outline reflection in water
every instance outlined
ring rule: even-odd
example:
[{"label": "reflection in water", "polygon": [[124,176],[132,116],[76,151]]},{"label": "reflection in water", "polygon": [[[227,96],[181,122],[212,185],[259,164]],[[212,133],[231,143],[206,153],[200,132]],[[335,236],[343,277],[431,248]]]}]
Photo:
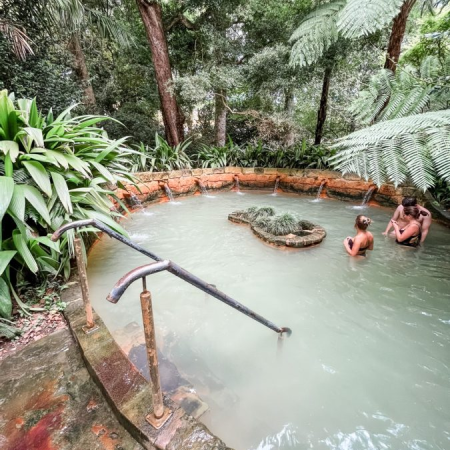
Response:
[{"label": "reflection in water", "polygon": [[[123,224],[134,239],[157,254],[174,261],[279,325],[292,327],[293,335],[283,340],[281,352],[277,348],[277,335],[168,273],[160,273],[147,278],[147,285],[152,293],[158,344],[166,357],[175,364],[183,377],[191,383],[210,409],[201,420],[230,446],[239,450],[264,448],[282,449],[449,449],[450,412],[450,232],[434,223],[425,244],[419,251],[398,246],[392,238],[381,235],[392,214],[391,210],[367,206],[369,216],[375,221],[370,228],[375,237],[375,249],[365,258],[350,258],[342,248],[343,238],[352,233],[356,212],[346,208],[347,204],[332,200],[310,203],[310,198],[283,194],[274,197],[251,191],[240,197],[233,192],[217,194],[214,201],[202,196],[180,199],[181,208],[166,203],[149,207]],[[149,262],[147,258],[108,238],[103,238],[93,249],[89,259],[88,272],[93,305],[111,330],[120,330],[132,321],[141,324],[139,299],[140,283],[132,285],[117,305],[112,305],[104,299],[116,281],[128,271]],[[232,211],[253,206],[274,206],[278,212],[289,211],[324,226],[328,234],[319,246],[303,250],[276,249],[254,238],[250,229],[228,222],[227,215]]]}]

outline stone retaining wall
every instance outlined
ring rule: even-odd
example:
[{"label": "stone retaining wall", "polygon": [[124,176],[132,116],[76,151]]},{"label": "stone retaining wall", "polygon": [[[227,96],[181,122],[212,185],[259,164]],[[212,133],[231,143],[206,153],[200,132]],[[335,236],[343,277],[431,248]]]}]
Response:
[{"label": "stone retaining wall", "polygon": [[343,200],[361,201],[370,187],[376,188],[372,197],[372,202],[390,206],[399,204],[403,196],[416,196],[421,198],[422,194],[414,188],[409,186],[401,186],[396,188],[391,184],[386,184],[378,188],[372,181],[366,181],[355,175],[343,175],[339,172],[326,170],[292,169],[224,167],[226,168],[181,170],[166,172],[146,172],[135,174],[138,180],[137,187],[129,185],[126,190],[117,190],[118,197],[127,200],[134,194],[143,203],[168,200],[164,188],[164,184],[168,185],[175,197],[200,194],[199,182],[209,190],[228,190],[235,189],[237,176],[241,189],[273,189],[277,178],[279,178],[279,188],[283,191],[312,195],[316,195],[321,184],[325,182],[321,196],[325,198],[337,198]]}]

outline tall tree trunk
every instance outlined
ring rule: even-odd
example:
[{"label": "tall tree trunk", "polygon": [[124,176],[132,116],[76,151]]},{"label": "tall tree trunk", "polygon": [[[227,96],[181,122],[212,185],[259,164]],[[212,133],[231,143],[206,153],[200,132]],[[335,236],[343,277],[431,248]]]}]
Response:
[{"label": "tall tree trunk", "polygon": [[171,146],[175,146],[184,140],[183,122],[183,116],[174,95],[170,91],[170,86],[172,82],[172,75],[167,43],[163,27],[162,20],[161,6],[157,2],[144,0],[136,0],[138,8],[142,18],[150,47],[154,66],[166,136],[167,141]]},{"label": "tall tree trunk", "polygon": [[316,129],[315,134],[315,138],[314,145],[318,145],[322,142],[323,130],[324,126],[327,115],[327,108],[329,88],[330,84],[333,67],[334,65],[330,64],[325,67],[323,82],[320,104],[318,112]]},{"label": "tall tree trunk", "polygon": [[[285,94],[284,111],[287,117],[291,118],[294,111],[295,105],[293,92],[293,88],[286,88],[284,92]],[[295,142],[295,135],[294,130],[290,125],[283,139],[285,147],[291,147]]]},{"label": "tall tree trunk", "polygon": [[217,146],[221,147],[225,146],[226,140],[227,110],[225,104],[226,94],[226,90],[219,90],[215,95],[215,142]]},{"label": "tall tree trunk", "polygon": [[70,40],[68,48],[74,57],[74,69],[76,74],[81,81],[84,91],[84,98],[83,102],[86,106],[95,107],[96,105],[96,100],[94,92],[91,84],[88,70],[83,50],[81,46],[79,35],[77,33],[73,33]]},{"label": "tall tree trunk", "polygon": [[[390,70],[395,74],[401,51],[401,47],[406,27],[408,17],[416,1],[417,0],[406,0],[403,4],[399,13],[394,19],[388,46],[384,68]],[[371,124],[376,123],[380,118],[383,112],[389,103],[391,97],[387,97],[383,104],[383,105],[374,118]]]},{"label": "tall tree trunk", "polygon": [[285,113],[289,114],[289,115],[293,113],[295,106],[294,97],[292,88],[286,88],[284,94],[285,92],[285,96],[284,109]]},{"label": "tall tree trunk", "polygon": [[392,71],[395,73],[401,50],[401,46],[405,31],[408,17],[416,1],[417,0],[405,0],[398,15],[394,19],[388,46],[384,68]]}]

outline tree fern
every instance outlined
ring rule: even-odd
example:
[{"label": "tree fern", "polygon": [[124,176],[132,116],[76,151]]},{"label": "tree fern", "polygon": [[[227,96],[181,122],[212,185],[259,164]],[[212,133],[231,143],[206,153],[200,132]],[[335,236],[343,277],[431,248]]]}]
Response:
[{"label": "tree fern", "polygon": [[418,114],[402,118],[384,121],[355,132],[338,140],[334,146],[339,152],[331,159],[331,163],[338,169],[345,173],[355,173],[367,179],[371,178],[379,185],[387,181],[391,181],[397,186],[409,178],[414,185],[421,189],[425,190],[434,185],[436,175],[450,182],[450,110],[442,110]]},{"label": "tree fern", "polygon": [[339,13],[337,19],[337,27],[339,31],[344,37],[354,39],[362,36],[371,34],[378,30],[383,28],[388,25],[391,21],[398,13],[405,0],[348,0],[343,8]]},{"label": "tree fern", "polygon": [[349,109],[362,124],[369,124],[378,121],[391,120],[432,110],[447,109],[450,99],[450,57],[441,62],[436,56],[428,56],[422,63],[419,71],[409,65],[397,70],[395,77],[391,71],[383,69],[373,76],[370,81],[367,89],[360,92],[358,97]]},{"label": "tree fern", "polygon": [[339,12],[346,5],[346,0],[337,0],[321,6],[305,17],[301,24],[291,36],[290,41],[294,43],[291,52],[290,63],[294,66],[298,65],[303,66],[311,64],[320,58],[332,44],[336,42],[339,36],[337,26],[337,16]]},{"label": "tree fern", "polygon": [[[334,0],[318,7],[303,20],[291,37],[290,41],[294,43],[291,53],[291,65],[305,66],[316,62],[334,42],[336,42],[339,36],[349,39],[355,39],[369,35],[389,25],[392,20],[397,16],[406,0]],[[419,5],[427,5],[433,10],[448,3],[448,0],[420,0]]]}]

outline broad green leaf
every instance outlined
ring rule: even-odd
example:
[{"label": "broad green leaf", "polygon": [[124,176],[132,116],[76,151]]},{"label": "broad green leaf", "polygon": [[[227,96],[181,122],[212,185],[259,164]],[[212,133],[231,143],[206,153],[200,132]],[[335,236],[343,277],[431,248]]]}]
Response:
[{"label": "broad green leaf", "polygon": [[67,154],[68,155],[65,155],[67,161],[72,168],[79,172],[87,178],[91,178],[91,174],[89,169],[89,165],[84,161],[76,156]]},{"label": "broad green leaf", "polygon": [[23,259],[27,267],[34,273],[38,273],[38,266],[27,245],[27,237],[21,234],[19,230],[14,230],[12,238],[15,246],[18,252]]},{"label": "broad green leaf", "polygon": [[37,261],[41,267],[41,271],[42,270],[49,273],[53,275],[57,275],[58,271],[58,269],[57,271],[59,265],[56,261],[56,268],[55,265],[55,260],[49,257],[41,257],[37,258]]},{"label": "broad green leaf", "polygon": [[50,181],[46,170],[43,165],[36,161],[24,161],[23,164],[36,183],[43,192],[50,198],[52,194],[52,190]]},{"label": "broad green leaf", "polygon": [[0,223],[5,213],[8,208],[12,198],[14,191],[14,182],[13,178],[1,176],[0,179]]},{"label": "broad green leaf", "polygon": [[123,144],[123,142],[128,138],[124,137],[114,142],[100,153],[96,158],[96,162],[101,162],[109,153],[117,148],[121,145]]},{"label": "broad green leaf", "polygon": [[24,161],[32,160],[42,162],[47,164],[51,164],[57,167],[60,167],[57,161],[53,158],[46,155],[28,153],[26,154],[21,156],[19,160]]},{"label": "broad green leaf", "polygon": [[32,186],[24,185],[23,188],[25,197],[27,200],[37,211],[48,224],[51,225],[51,222],[48,209],[46,204],[42,195],[36,188]]},{"label": "broad green leaf", "polygon": [[8,96],[7,92],[7,90],[0,91],[0,127],[3,131],[3,136],[4,134],[5,139],[14,139],[15,135],[9,128],[9,115],[15,111],[13,102],[11,100]]},{"label": "broad green leaf", "polygon": [[15,142],[13,141],[3,140],[1,141],[0,142],[0,149],[5,155],[9,153],[12,162],[15,162],[19,153],[19,145]]},{"label": "broad green leaf", "polygon": [[69,115],[71,110],[75,108],[79,104],[75,104],[69,107],[65,110],[54,120],[53,124],[59,123],[66,119],[68,115]]},{"label": "broad green leaf", "polygon": [[0,316],[4,317],[5,318],[9,318],[11,317],[12,307],[12,303],[10,294],[8,286],[6,282],[1,278],[0,279]]},{"label": "broad green leaf", "polygon": [[105,179],[109,181],[114,182],[114,176],[100,163],[95,162],[97,161],[91,161],[91,163]]},{"label": "broad green leaf", "polygon": [[50,172],[56,190],[59,198],[65,209],[69,213],[73,212],[71,200],[69,191],[67,185],[66,181],[62,175],[58,173],[54,172]]},{"label": "broad green leaf", "polygon": [[28,127],[23,128],[23,129],[30,137],[35,143],[36,148],[37,147],[44,147],[44,141],[42,133],[42,130],[38,128]]},{"label": "broad green leaf", "polygon": [[10,250],[6,251],[0,251],[0,276],[1,276],[12,259],[16,253],[16,251],[13,251]]},{"label": "broad green leaf", "polygon": [[41,115],[38,111],[35,97],[31,103],[29,113],[29,125],[32,127],[38,128],[42,127],[42,119]]},{"label": "broad green leaf", "polygon": [[55,159],[63,168],[67,169],[69,168],[69,164],[64,154],[60,152],[52,150],[47,150],[46,153],[49,156]]},{"label": "broad green leaf", "polygon": [[108,215],[97,211],[87,210],[86,209],[85,214],[88,218],[96,219],[102,222],[111,228],[124,236],[128,237],[128,233],[116,222]]},{"label": "broad green leaf", "polygon": [[25,202],[24,185],[16,184],[14,188],[13,196],[9,205],[9,209],[20,221],[24,222],[25,212]]},{"label": "broad green leaf", "polygon": [[59,253],[60,253],[60,247],[59,242],[53,242],[50,238],[45,236],[41,236],[41,237],[34,238],[34,240],[54,250]]}]

